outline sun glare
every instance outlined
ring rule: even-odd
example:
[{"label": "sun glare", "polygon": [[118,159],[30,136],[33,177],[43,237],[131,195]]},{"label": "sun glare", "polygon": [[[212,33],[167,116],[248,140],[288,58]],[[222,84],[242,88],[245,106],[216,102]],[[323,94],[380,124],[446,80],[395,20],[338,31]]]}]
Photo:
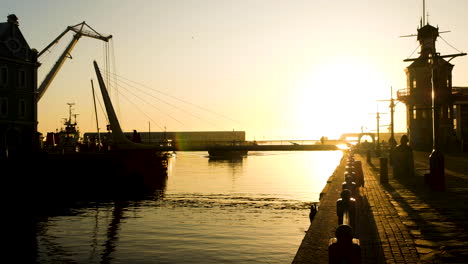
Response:
[{"label": "sun glare", "polygon": [[375,115],[371,115],[377,111],[377,99],[383,98],[389,87],[385,82],[385,80],[375,67],[361,60],[354,58],[344,58],[340,60],[335,59],[316,68],[309,71],[300,83],[296,89],[295,122],[299,123],[302,129],[315,136],[322,135],[331,138],[337,138],[343,133],[360,131],[361,127],[369,127],[373,128],[375,121]]}]

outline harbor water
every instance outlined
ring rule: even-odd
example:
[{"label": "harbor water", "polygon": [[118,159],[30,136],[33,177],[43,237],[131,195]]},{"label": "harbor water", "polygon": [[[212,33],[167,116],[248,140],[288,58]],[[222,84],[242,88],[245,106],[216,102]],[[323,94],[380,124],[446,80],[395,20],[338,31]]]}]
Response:
[{"label": "harbor water", "polygon": [[342,151],[292,151],[288,152],[252,152],[245,158],[233,160],[213,160],[208,158],[206,152],[180,152],[170,160],[167,178],[163,188],[145,199],[127,199],[79,202],[37,217],[36,229],[36,263],[165,263],[169,264],[184,263],[291,263],[309,225],[309,209],[312,202],[318,202],[319,195],[342,156]]}]

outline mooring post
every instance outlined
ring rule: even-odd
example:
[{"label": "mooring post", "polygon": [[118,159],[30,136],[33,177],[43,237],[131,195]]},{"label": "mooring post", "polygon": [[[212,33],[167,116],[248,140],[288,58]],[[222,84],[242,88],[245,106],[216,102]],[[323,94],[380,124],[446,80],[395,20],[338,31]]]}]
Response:
[{"label": "mooring post", "polygon": [[439,141],[440,139],[440,127],[439,123],[440,113],[440,108],[441,108],[438,96],[439,96],[438,92],[436,88],[435,79],[435,75],[438,74],[436,67],[438,58],[437,54],[435,52],[434,54],[430,53],[428,62],[431,68],[432,102],[432,110],[433,142],[433,148],[432,152],[429,157],[430,165],[429,183],[431,190],[436,191],[445,191],[445,172],[444,155],[440,149]]},{"label": "mooring post", "polygon": [[354,238],[353,229],[348,225],[343,224],[338,226],[335,232],[335,237],[329,240],[328,252],[329,262],[327,262],[331,264],[340,263],[355,263],[359,264],[362,263],[362,257],[360,243],[358,238]]}]

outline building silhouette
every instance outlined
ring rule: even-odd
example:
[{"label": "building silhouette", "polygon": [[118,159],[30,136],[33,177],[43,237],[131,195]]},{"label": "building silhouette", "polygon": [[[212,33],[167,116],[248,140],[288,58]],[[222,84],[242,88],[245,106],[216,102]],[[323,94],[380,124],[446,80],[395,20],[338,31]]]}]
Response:
[{"label": "building silhouette", "polygon": [[30,153],[38,146],[37,125],[37,104],[35,94],[37,86],[37,51],[30,48],[27,42],[19,29],[18,19],[14,14],[10,14],[6,23],[0,23],[0,159],[9,158],[13,158],[21,154]]},{"label": "building silhouette", "polygon": [[446,55],[440,55],[436,49],[436,41],[439,36],[439,29],[429,24],[422,25],[418,28],[417,39],[420,44],[420,54],[418,58],[403,60],[412,62],[405,70],[407,78],[407,88],[398,91],[397,96],[399,100],[405,103],[407,115],[407,130],[411,147],[416,150],[428,151],[433,148],[433,125],[432,102],[432,76],[434,81],[435,101],[439,109],[439,124],[438,131],[440,148],[446,150],[455,150],[462,146],[466,136],[462,131],[461,120],[465,119],[466,127],[468,129],[468,109],[462,114],[460,105],[463,98],[460,89],[453,89],[452,82],[452,72],[454,65],[449,62],[454,58],[458,56],[467,55],[465,53]]}]

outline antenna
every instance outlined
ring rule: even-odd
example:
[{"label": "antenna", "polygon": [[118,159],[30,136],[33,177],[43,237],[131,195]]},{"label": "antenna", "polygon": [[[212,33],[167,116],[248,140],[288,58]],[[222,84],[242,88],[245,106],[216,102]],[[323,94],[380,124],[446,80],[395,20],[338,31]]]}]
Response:
[{"label": "antenna", "polygon": [[424,20],[426,20],[425,9],[425,0],[423,0],[423,10],[422,15],[423,23],[424,27],[426,25],[426,21]]}]

